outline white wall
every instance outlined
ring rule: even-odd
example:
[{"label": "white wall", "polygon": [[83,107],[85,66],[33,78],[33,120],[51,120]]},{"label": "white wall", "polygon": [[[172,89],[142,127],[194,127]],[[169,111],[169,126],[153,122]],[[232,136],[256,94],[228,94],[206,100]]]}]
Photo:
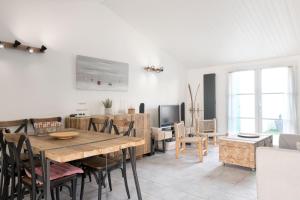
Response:
[{"label": "white wall", "polygon": [[[78,102],[87,102],[91,114],[103,114],[103,107],[99,102],[105,98],[112,98],[115,112],[122,108],[133,105],[137,110],[140,102],[144,102],[148,111],[155,110],[159,104],[177,104],[185,100],[184,89],[186,75],[179,62],[158,49],[148,40],[134,30],[119,17],[96,0],[85,1],[81,0],[28,0],[24,1],[10,0],[0,0],[0,41],[12,41],[16,39],[26,44],[34,46],[46,45],[48,49],[45,54],[30,54],[20,51],[4,49],[0,49],[0,120],[10,120],[19,118],[42,117],[59,115],[63,116],[76,112]],[[75,88],[75,58],[77,54],[93,57],[107,59],[129,63],[129,88],[128,92],[82,91]],[[150,64],[164,66],[165,72],[158,74],[144,72],[143,67]],[[155,125],[157,122],[157,113],[152,113],[152,119]]]},{"label": "white wall", "polygon": [[[200,108],[203,109],[203,75],[210,73],[216,73],[216,107],[217,125],[218,131],[223,132],[227,132],[227,112],[228,92],[227,87],[228,83],[228,72],[244,69],[252,69],[257,67],[270,66],[296,66],[296,79],[299,79],[300,73],[297,66],[299,66],[300,62],[300,56],[293,56],[287,57],[277,58],[265,60],[242,63],[232,64],[217,66],[205,67],[207,68],[192,69],[188,70],[187,82],[190,83],[194,91],[195,91],[198,83],[200,83],[200,87],[198,99],[198,103],[200,104]],[[300,92],[300,82],[297,80],[297,101],[298,115],[299,117],[300,111],[300,100],[298,96]],[[190,106],[190,102],[187,90],[186,91],[186,100]],[[298,117],[298,131],[300,127],[300,118]],[[190,116],[187,110],[187,115],[189,123],[190,121]]]}]

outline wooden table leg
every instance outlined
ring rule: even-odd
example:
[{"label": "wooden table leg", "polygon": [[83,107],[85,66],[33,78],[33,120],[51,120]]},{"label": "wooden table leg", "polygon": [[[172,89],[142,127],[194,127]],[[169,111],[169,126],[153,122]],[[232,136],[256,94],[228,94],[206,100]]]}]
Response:
[{"label": "wooden table leg", "polygon": [[129,150],[131,164],[134,178],[136,188],[138,199],[138,200],[142,200],[142,197],[139,183],[136,169],[136,147],[130,147]]},{"label": "wooden table leg", "polygon": [[43,180],[45,181],[43,181],[44,198],[45,200],[49,200],[51,199],[50,188],[50,161],[46,158],[45,153],[43,150],[41,153],[40,151],[41,157],[41,161],[43,172]]}]

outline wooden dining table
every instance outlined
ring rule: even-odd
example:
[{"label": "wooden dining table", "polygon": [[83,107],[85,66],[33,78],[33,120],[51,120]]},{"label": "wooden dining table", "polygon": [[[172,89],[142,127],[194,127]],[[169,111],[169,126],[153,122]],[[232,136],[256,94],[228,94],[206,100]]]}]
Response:
[{"label": "wooden dining table", "polygon": [[145,143],[144,139],[139,138],[135,137],[115,135],[104,133],[94,132],[82,130],[63,130],[66,131],[75,131],[79,133],[79,135],[71,139],[63,140],[56,139],[48,135],[46,136],[42,136],[30,135],[28,136],[31,143],[32,149],[35,154],[40,154],[43,172],[44,185],[43,185],[45,193],[44,199],[49,200],[51,199],[50,190],[50,162],[66,162],[78,160],[89,157],[98,155],[102,155],[111,153],[119,151],[123,149],[128,149],[130,161],[135,183],[137,195],[139,200],[143,199],[142,198],[136,167],[136,147],[144,144]]}]

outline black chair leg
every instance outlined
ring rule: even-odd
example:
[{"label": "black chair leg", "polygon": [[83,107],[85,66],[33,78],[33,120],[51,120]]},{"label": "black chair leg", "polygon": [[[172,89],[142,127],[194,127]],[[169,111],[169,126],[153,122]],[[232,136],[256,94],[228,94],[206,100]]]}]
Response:
[{"label": "black chair leg", "polygon": [[85,183],[85,174],[82,174],[81,185],[80,198],[80,200],[83,200],[84,191]]},{"label": "black chair leg", "polygon": [[54,193],[53,189],[52,191],[51,189],[51,199],[54,200],[55,200]]},{"label": "black chair leg", "polygon": [[102,190],[103,176],[102,172],[98,172],[98,200],[101,200]]},{"label": "black chair leg", "polygon": [[76,195],[77,181],[77,177],[75,176],[72,181],[72,200],[76,200]]},{"label": "black chair leg", "polygon": [[56,200],[60,200],[60,188],[57,187],[55,190],[56,196]]},{"label": "black chair leg", "polygon": [[3,165],[1,165],[1,171],[0,186],[0,199],[2,199],[3,198],[2,193],[3,189],[4,175]]},{"label": "black chair leg", "polygon": [[128,198],[129,199],[130,199],[130,195],[129,191],[127,178],[126,165],[126,156],[127,152],[126,154],[127,150],[126,149],[122,150],[123,153],[122,166],[121,170],[123,179],[124,179],[125,187]]},{"label": "black chair leg", "polygon": [[90,182],[92,182],[91,175],[90,171],[89,173],[88,171],[89,181]]},{"label": "black chair leg", "polygon": [[102,184],[104,188],[106,188],[106,184],[104,180],[105,180],[106,175],[104,176],[102,171],[100,172],[101,174]]},{"label": "black chair leg", "polygon": [[[13,200],[14,200],[15,194],[15,178],[16,178],[13,174],[11,178],[12,182],[11,180],[11,186],[10,199]],[[14,173],[13,171],[12,173]]]},{"label": "black chair leg", "polygon": [[17,200],[22,200],[23,199],[23,195],[22,186],[21,180],[18,180],[17,195]]},{"label": "black chair leg", "polygon": [[111,176],[110,171],[107,172],[108,176],[108,179],[110,191],[112,191],[112,189]]},{"label": "black chair leg", "polygon": [[124,180],[125,187],[128,199],[130,199],[130,192],[129,191],[127,177],[126,168],[122,169],[121,168],[123,178]]},{"label": "black chair leg", "polygon": [[4,179],[4,183],[3,190],[2,195],[3,193],[3,199],[6,200],[8,199],[9,188],[10,180],[10,176],[7,174],[3,175],[5,176]]}]

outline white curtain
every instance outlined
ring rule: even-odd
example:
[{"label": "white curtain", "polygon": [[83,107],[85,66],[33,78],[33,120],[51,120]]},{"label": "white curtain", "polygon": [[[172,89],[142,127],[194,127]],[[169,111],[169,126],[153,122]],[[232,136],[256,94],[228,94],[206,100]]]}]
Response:
[{"label": "white curtain", "polygon": [[293,67],[288,67],[288,72],[287,97],[287,108],[286,116],[283,116],[283,133],[296,133],[297,131],[297,121],[296,102],[296,89],[295,68]]}]

